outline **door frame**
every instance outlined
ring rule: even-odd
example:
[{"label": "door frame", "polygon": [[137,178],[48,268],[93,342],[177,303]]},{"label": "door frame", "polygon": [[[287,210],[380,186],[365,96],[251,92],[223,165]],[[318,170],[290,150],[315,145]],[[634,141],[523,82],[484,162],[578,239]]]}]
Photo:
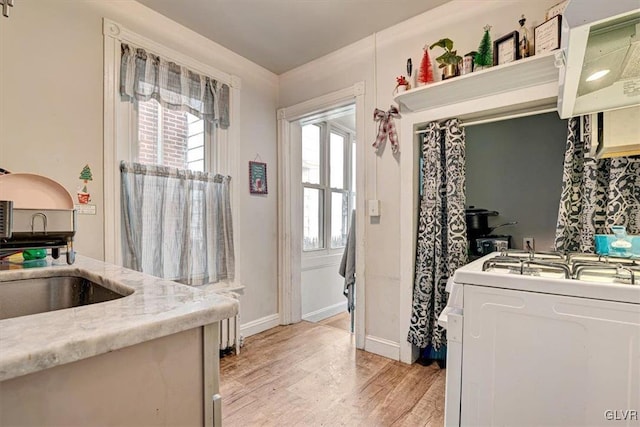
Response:
[{"label": "door frame", "polygon": [[278,300],[280,324],[285,325],[301,321],[301,310],[302,214],[301,147],[298,140],[291,135],[296,126],[296,122],[305,117],[351,104],[355,104],[356,110],[356,233],[356,276],[355,291],[357,298],[355,313],[356,348],[364,348],[365,334],[365,268],[364,261],[365,239],[365,149],[364,145],[365,125],[364,119],[365,103],[365,82],[359,82],[349,87],[281,109],[277,110],[278,131]]}]

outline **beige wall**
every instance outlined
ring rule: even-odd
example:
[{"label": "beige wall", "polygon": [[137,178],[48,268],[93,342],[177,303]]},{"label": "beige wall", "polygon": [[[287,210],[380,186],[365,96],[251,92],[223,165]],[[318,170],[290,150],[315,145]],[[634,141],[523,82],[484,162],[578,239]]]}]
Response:
[{"label": "beige wall", "polygon": [[[277,313],[276,261],[277,243],[276,129],[275,112],[277,105],[277,76],[232,52],[133,1],[20,0],[11,11],[11,17],[0,22],[0,166],[16,172],[31,172],[46,175],[60,182],[74,195],[80,182],[78,178],[83,166],[88,163],[93,171],[93,181],[89,187],[98,213],[94,216],[79,215],[76,248],[81,254],[100,259],[104,258],[103,141],[103,51],[102,18],[107,17],[140,34],[227,73],[237,75],[242,79],[240,119],[231,126],[240,126],[239,176],[233,177],[235,186],[240,192],[240,222],[234,226],[242,231],[239,244],[241,257],[236,263],[246,290],[242,301],[242,323],[248,322]],[[269,165],[269,196],[249,196],[246,163],[258,155]]]},{"label": "beige wall", "polygon": [[[367,178],[365,199],[379,199],[381,203],[381,215],[378,220],[367,217],[365,228],[366,251],[365,256],[366,316],[365,329],[367,335],[398,343],[405,340],[407,331],[401,331],[399,322],[400,298],[399,236],[400,188],[399,160],[392,155],[388,146],[379,157],[374,155],[371,144],[375,139],[376,124],[370,118],[375,107],[387,110],[392,103],[396,76],[406,73],[405,67],[407,58],[411,57],[416,70],[420,64],[423,46],[445,37],[451,38],[458,53],[464,54],[477,49],[483,34],[483,27],[487,24],[492,25],[491,35],[494,40],[518,28],[520,15],[525,14],[530,29],[544,20],[544,11],[558,1],[552,0],[534,2],[521,0],[505,1],[484,1],[456,0],[382,31],[340,50],[281,75],[279,107],[283,108],[318,96],[350,86],[359,81],[365,81],[366,89],[365,97],[367,124],[365,135],[358,138],[359,149],[367,150],[365,174]],[[431,51],[432,60],[439,55],[438,50]]]}]

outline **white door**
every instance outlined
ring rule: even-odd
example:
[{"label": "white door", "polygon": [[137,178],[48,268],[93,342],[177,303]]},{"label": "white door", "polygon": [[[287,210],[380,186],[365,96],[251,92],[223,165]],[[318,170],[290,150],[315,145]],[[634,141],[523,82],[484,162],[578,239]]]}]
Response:
[{"label": "white door", "polygon": [[494,426],[611,425],[612,416],[618,418],[617,425],[639,425],[638,416],[640,409],[640,305],[464,285],[464,311],[461,426]]}]

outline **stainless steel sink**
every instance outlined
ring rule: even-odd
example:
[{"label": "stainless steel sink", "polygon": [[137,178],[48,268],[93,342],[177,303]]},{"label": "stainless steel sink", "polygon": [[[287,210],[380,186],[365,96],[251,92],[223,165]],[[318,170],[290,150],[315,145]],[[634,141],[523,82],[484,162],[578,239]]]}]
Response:
[{"label": "stainless steel sink", "polygon": [[125,291],[121,294],[99,284],[82,277],[72,276],[56,276],[54,277],[32,278],[28,279],[5,281],[0,281],[0,319],[5,319],[93,304],[114,300],[129,295]]}]

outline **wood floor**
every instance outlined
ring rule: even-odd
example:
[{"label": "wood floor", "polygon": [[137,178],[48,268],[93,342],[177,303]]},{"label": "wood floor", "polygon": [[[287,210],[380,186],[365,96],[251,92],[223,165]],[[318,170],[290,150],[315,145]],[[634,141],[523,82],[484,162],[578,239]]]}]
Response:
[{"label": "wood floor", "polygon": [[353,336],[345,329],[321,323],[302,322],[293,325],[277,327],[246,339],[240,356],[228,355],[221,360],[221,393],[223,397],[223,426],[443,426],[445,373],[435,364],[424,366],[418,364],[408,365],[355,349]]}]

